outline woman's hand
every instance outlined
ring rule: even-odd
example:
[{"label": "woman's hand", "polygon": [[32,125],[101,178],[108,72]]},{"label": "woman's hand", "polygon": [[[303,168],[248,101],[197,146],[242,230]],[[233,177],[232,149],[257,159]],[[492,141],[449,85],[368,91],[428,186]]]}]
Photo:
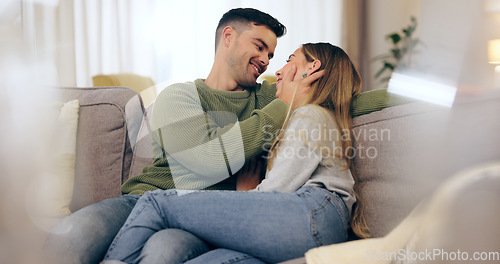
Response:
[{"label": "woman's hand", "polygon": [[261,177],[260,176],[263,162],[258,160],[257,158],[253,158],[236,174],[237,180],[236,187],[237,191],[246,191],[254,189],[260,182]]},{"label": "woman's hand", "polygon": [[[284,75],[282,80],[277,85],[277,89],[279,89],[278,98],[282,100],[286,103],[293,108],[292,103],[292,98],[294,101],[293,105],[295,106],[303,100],[307,94],[312,84],[313,83],[324,75],[324,70],[319,71],[315,72],[310,75],[300,79],[292,80],[296,74],[297,69],[295,65],[292,65],[288,71],[283,73]],[[294,92],[297,87],[297,92],[294,98],[293,97]]]}]

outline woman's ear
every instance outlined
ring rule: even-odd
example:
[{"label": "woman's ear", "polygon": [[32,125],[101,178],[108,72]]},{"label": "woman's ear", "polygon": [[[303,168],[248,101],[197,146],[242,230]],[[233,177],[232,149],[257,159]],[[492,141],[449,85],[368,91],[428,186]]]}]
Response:
[{"label": "woman's ear", "polygon": [[307,72],[308,75],[310,75],[315,72],[319,70],[321,66],[321,61],[319,60],[314,60],[313,62],[307,63],[309,64],[308,67],[309,65]]}]

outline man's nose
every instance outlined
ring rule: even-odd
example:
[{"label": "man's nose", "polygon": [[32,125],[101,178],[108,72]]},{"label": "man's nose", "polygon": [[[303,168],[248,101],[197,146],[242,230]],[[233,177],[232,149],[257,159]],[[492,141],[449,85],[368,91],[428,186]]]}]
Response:
[{"label": "man's nose", "polygon": [[262,56],[260,56],[260,62],[263,67],[267,67],[269,64],[269,60],[270,62],[268,55],[269,54],[265,54]]}]

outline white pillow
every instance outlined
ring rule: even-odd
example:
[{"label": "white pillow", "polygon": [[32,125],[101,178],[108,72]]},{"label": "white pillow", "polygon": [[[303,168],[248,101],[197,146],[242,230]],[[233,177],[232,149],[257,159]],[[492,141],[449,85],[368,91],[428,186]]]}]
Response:
[{"label": "white pillow", "polygon": [[35,183],[31,187],[29,192],[31,197],[29,204],[29,209],[34,215],[52,217],[62,217],[71,214],[69,207],[72,199],[74,182],[75,170],[76,139],[77,135],[79,111],[79,100],[73,100],[66,103],[56,103],[56,112],[51,112],[51,115],[45,123],[49,126],[46,137],[49,159],[48,170],[42,171]]}]

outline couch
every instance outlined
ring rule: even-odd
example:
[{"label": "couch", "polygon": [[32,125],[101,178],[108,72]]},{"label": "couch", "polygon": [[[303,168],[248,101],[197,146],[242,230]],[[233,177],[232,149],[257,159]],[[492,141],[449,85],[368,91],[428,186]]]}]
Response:
[{"label": "couch", "polygon": [[[373,237],[382,237],[402,221],[417,204],[431,193],[446,178],[463,168],[486,161],[500,160],[499,148],[492,148],[492,144],[498,145],[500,138],[499,128],[500,98],[498,91],[468,97],[464,100],[459,100],[453,109],[428,104],[389,94],[385,89],[364,93],[355,101],[353,126],[354,148],[356,155],[354,159],[354,174],[358,178],[359,194],[363,199],[366,210],[366,220]],[[59,88],[59,92],[63,101],[79,99],[80,105],[77,140],[74,191],[70,208],[73,212],[85,206],[120,195],[120,187],[128,178],[141,172],[143,167],[151,164],[151,152],[148,119],[141,99],[135,91],[121,87],[96,87],[92,88]],[[472,132],[479,136],[473,141],[469,138]],[[466,151],[475,155],[461,155]]]}]

